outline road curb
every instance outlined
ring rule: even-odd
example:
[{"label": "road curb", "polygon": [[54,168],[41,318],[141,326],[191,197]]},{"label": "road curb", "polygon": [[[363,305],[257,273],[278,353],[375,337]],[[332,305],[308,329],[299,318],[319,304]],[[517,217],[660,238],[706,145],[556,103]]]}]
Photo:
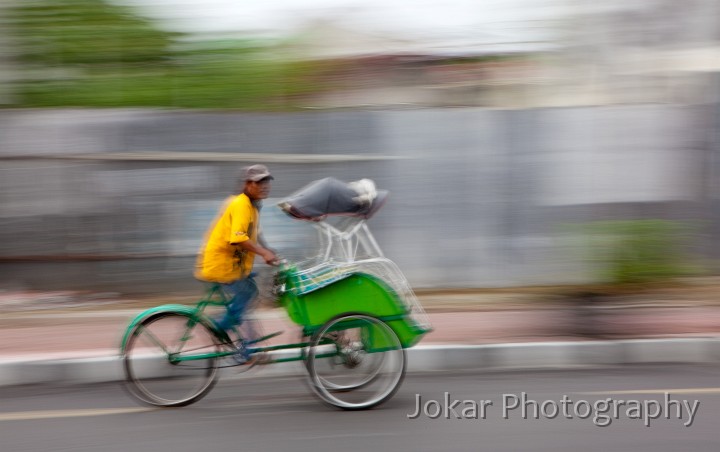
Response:
[{"label": "road curb", "polygon": [[[648,363],[720,363],[720,338],[684,338],[679,339],[656,339],[572,342],[550,342],[474,345],[422,345],[408,350],[408,372],[477,370],[546,369],[585,366],[603,366]],[[79,358],[45,358],[36,356],[0,359],[0,386],[8,386],[32,384],[84,384],[123,381],[124,375],[119,356],[110,356]],[[247,373],[239,374],[232,368],[224,369],[222,377],[241,378],[300,375],[306,373],[299,361],[275,364],[254,369]],[[293,352],[281,352],[281,356],[288,355]]]}]

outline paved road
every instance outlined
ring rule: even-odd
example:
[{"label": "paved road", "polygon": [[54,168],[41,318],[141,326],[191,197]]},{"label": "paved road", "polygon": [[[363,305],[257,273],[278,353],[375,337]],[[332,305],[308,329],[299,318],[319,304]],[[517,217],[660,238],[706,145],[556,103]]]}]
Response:
[{"label": "paved road", "polygon": [[[398,395],[379,409],[360,412],[343,412],[321,405],[298,378],[244,379],[240,377],[224,378],[208,397],[193,406],[177,409],[149,409],[136,404],[116,385],[17,387],[0,389],[0,449],[5,452],[77,452],[237,450],[250,451],[426,451],[634,451],[720,451],[720,365],[638,366],[556,371],[515,372],[433,373],[409,374]],[[462,401],[455,409],[459,416],[472,414],[472,400],[480,407],[486,399],[485,418],[456,419],[452,411],[434,420],[423,414],[417,420],[408,418],[415,410],[416,401],[444,400],[446,392],[449,399]],[[617,411],[617,419],[612,409],[606,412],[612,418],[609,426],[601,427],[594,422],[595,411],[586,419],[577,418],[600,400],[626,401]],[[540,414],[540,419],[523,419],[520,408],[507,410],[508,419],[503,419],[503,405],[509,407],[523,393],[545,407],[547,416]],[[631,415],[645,417],[645,412],[627,412],[634,405],[661,410],[658,420],[630,419]],[[665,394],[682,405],[664,411]],[[554,419],[549,418],[554,405],[560,410]],[[691,427],[683,426],[689,422],[693,405],[695,409]],[[436,407],[431,402],[428,412],[433,416]],[[530,403],[527,414],[532,415],[534,408]]]}]

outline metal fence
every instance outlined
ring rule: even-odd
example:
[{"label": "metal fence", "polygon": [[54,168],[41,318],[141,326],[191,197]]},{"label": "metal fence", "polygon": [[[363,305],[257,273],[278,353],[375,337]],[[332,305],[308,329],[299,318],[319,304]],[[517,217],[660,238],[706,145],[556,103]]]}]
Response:
[{"label": "metal fence", "polygon": [[[386,254],[397,262],[415,287],[473,287],[586,282],[591,275],[566,225],[602,219],[659,218],[695,221],[702,226],[695,243],[709,263],[718,256],[718,141],[717,106],[632,105],[620,106],[518,110],[460,109],[376,110],[265,114],[138,110],[0,110],[0,287],[53,288],[130,291],[158,291],[193,287],[192,265],[204,231],[224,197],[233,190],[238,169],[247,162],[266,162],[276,176],[272,197],[279,200],[313,180],[329,176],[347,180],[370,178],[392,194],[387,204],[370,224]],[[281,215],[269,201],[262,214],[267,237],[286,255],[295,259],[313,250],[313,229]]]}]

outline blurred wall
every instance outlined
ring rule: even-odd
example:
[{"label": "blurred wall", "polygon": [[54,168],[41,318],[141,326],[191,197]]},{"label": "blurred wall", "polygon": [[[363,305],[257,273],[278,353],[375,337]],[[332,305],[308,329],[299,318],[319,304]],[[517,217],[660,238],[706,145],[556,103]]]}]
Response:
[{"label": "blurred wall", "polygon": [[[718,106],[631,105],[622,106],[504,110],[478,108],[317,112],[268,114],[133,110],[0,110],[0,288],[77,289],[125,291],[183,290],[198,287],[192,276],[193,261],[204,231],[223,198],[233,190],[238,169],[247,163],[266,162],[276,176],[272,198],[276,201],[316,179],[331,176],[350,181],[367,177],[392,193],[387,205],[369,224],[387,255],[398,263],[415,287],[475,287],[586,282],[589,273],[564,226],[598,219],[663,218],[702,221],[699,248],[709,260],[718,257],[718,138]],[[287,257],[300,258],[313,248],[311,228],[284,217],[269,202],[263,213],[267,236]]]}]

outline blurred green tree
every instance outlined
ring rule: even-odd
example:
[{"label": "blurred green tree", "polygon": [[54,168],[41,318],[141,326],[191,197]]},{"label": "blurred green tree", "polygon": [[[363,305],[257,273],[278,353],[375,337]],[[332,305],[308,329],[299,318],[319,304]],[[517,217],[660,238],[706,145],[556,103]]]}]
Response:
[{"label": "blurred green tree", "polygon": [[305,95],[318,90],[312,75],[318,69],[311,64],[285,61],[271,56],[269,45],[243,40],[191,44],[185,35],[161,30],[150,21],[138,16],[131,8],[99,0],[31,0],[16,3],[9,11],[9,24],[19,48],[16,53],[22,76],[13,86],[21,107],[52,107],[75,106],[105,107],[148,106],[194,108],[232,108],[257,110],[290,109]]},{"label": "blurred green tree", "polygon": [[107,3],[102,0],[64,0],[62,1],[40,1],[18,2],[12,13],[16,29],[24,45],[21,61],[50,66],[70,66],[108,64],[141,63],[145,64],[162,62],[170,56],[168,50],[175,34],[158,30],[150,22],[135,15],[125,7]]}]

